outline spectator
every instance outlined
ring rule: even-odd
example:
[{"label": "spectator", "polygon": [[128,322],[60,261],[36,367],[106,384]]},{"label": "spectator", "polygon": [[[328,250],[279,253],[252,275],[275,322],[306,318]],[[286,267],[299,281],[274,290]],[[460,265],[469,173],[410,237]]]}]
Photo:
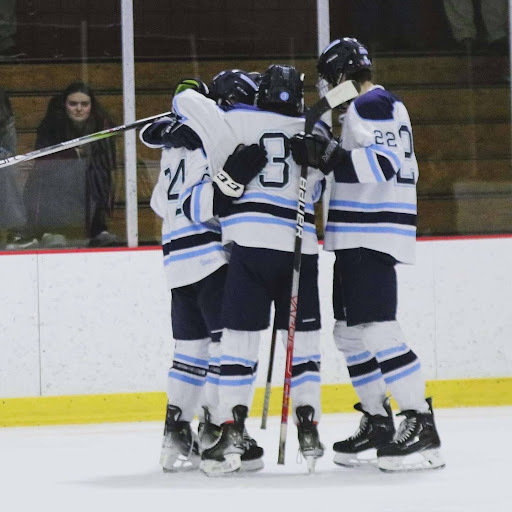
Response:
[{"label": "spectator", "polygon": [[[107,231],[107,215],[112,212],[114,190],[112,174],[116,164],[116,153],[114,139],[108,138],[37,159],[34,169],[27,181],[25,191],[25,200],[28,216],[28,224],[36,236],[42,236],[41,245],[45,247],[62,247],[67,245],[66,235],[84,237],[84,230],[90,246],[110,246],[119,244],[118,238]],[[37,129],[36,149],[53,145],[112,127],[113,123],[98,102],[89,86],[81,82],[73,82],[61,93],[50,100],[46,115]]]},{"label": "spectator", "polygon": [[[17,233],[19,229],[23,228],[26,222],[26,214],[22,196],[17,180],[17,172],[15,167],[0,168],[0,229],[7,249],[26,248],[34,246],[36,241],[34,240],[22,240]],[[7,94],[0,88],[0,159],[5,159],[13,156],[16,152],[16,144],[17,140],[15,128],[15,120]]]},{"label": "spectator", "polygon": [[476,8],[479,7],[486,32],[488,48],[489,53],[504,55],[508,54],[508,35],[507,31],[508,21],[508,2],[505,0],[444,0],[444,6],[447,17],[450,24],[453,36],[460,48],[471,54],[475,48],[477,38],[476,17]]},{"label": "spectator", "polygon": [[5,58],[13,57],[17,56],[15,40],[16,28],[16,0],[1,0],[0,5],[0,59]]}]

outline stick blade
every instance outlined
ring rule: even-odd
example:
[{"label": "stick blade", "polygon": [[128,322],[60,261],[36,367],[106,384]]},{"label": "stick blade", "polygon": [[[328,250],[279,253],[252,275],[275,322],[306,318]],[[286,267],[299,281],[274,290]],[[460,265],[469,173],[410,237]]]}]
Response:
[{"label": "stick blade", "polygon": [[305,133],[311,133],[314,125],[321,117],[324,113],[358,96],[361,88],[359,83],[355,81],[350,80],[342,83],[332,89],[314,105],[310,108],[306,114]]},{"label": "stick blade", "polygon": [[359,83],[353,80],[349,80],[342,83],[335,87],[331,90],[326,93],[325,98],[331,109],[336,107],[358,96],[361,89],[361,87]]}]

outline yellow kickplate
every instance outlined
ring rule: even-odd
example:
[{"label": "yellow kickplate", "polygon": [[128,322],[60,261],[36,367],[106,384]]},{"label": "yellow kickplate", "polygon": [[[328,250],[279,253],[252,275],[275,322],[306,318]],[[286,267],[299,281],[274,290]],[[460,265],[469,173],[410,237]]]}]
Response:
[{"label": "yellow kickplate", "polygon": [[[23,398],[0,398],[0,427],[115,422],[150,421],[162,421],[165,415],[166,394],[161,392],[58,396]],[[427,396],[433,396],[435,408],[450,407],[467,407],[512,405],[512,377],[504,378],[447,380],[427,381]],[[322,388],[322,405],[323,413],[351,412],[358,399],[350,384],[324,384]],[[269,411],[269,415],[281,415],[282,389],[277,387],[272,389]],[[264,388],[257,388],[251,410],[251,416],[260,416],[262,412]]]}]

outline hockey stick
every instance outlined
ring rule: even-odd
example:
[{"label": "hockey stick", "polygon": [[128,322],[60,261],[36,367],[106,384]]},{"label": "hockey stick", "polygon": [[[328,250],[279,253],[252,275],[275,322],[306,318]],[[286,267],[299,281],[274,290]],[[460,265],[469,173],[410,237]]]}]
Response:
[{"label": "hockey stick", "polygon": [[171,112],[167,112],[145,118],[132,123],[111,128],[98,132],[80,137],[51,146],[43,148],[21,155],[16,155],[6,159],[0,160],[0,168],[7,167],[15,164],[69,149],[80,145],[89,143],[103,139],[131,129],[137,128],[157,119],[171,114]]},{"label": "hockey stick", "polygon": [[262,414],[261,429],[266,429],[268,414],[270,397],[271,393],[271,385],[273,369],[275,351],[277,331],[276,317],[274,316],[270,350],[268,367],[267,376],[264,399],[263,409]]},{"label": "hockey stick", "polygon": [[[298,203],[293,268],[290,304],[290,311],[287,341],[285,370],[280,435],[279,445],[278,464],[285,464],[285,450],[291,385],[293,353],[297,312],[301,261],[301,254],[306,196],[308,165],[302,165],[299,183]],[[315,124],[325,112],[356,97],[360,90],[360,84],[354,81],[346,81],[331,90],[312,107],[307,111],[305,121],[305,132],[308,134],[312,133]]]}]

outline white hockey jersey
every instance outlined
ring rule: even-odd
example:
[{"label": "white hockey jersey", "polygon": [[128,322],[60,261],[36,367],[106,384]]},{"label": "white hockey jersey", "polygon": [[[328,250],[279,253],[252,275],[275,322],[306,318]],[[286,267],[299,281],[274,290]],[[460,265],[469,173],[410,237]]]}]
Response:
[{"label": "white hockey jersey", "polygon": [[[233,202],[229,214],[220,219],[224,244],[234,241],[241,246],[265,248],[293,253],[294,248],[298,199],[300,168],[291,156],[289,140],[296,133],[304,130],[304,119],[300,117],[290,117],[244,105],[239,105],[228,111],[221,110],[215,103],[192,91],[186,91],[175,97],[173,105],[175,110],[199,136],[203,143],[210,167],[214,173],[222,168],[226,160],[239,144],[260,144],[267,150],[268,164],[245,188],[244,194]],[[305,219],[302,252],[306,254],[316,254],[318,250],[313,203],[318,200],[321,194],[324,175],[318,170],[309,168],[306,198]],[[179,201],[191,196],[191,210],[201,214],[201,205],[207,204],[207,199],[212,197],[211,188],[204,181],[196,187],[187,187]],[[197,221],[203,217],[192,217]],[[209,215],[210,209],[203,213]]]},{"label": "white hockey jersey", "polygon": [[204,223],[193,223],[183,213],[178,204],[179,195],[186,178],[197,181],[201,180],[204,175],[209,175],[207,162],[202,150],[189,151],[183,148],[175,149],[162,148],[162,152],[159,177],[152,193],[150,205],[157,215],[163,219],[162,232],[163,261],[169,290],[191,284],[199,281],[211,274],[227,262],[227,255],[223,248],[220,227],[217,222],[211,219]]},{"label": "white hockey jersey", "polygon": [[355,182],[339,182],[335,175],[332,185],[324,244],[326,250],[333,250],[363,247],[389,254],[402,263],[415,263],[416,224],[417,206],[416,185],[418,178],[418,165],[415,157],[411,124],[407,110],[400,100],[380,86],[376,86],[353,101],[348,109],[343,126],[342,148],[350,150]]}]

